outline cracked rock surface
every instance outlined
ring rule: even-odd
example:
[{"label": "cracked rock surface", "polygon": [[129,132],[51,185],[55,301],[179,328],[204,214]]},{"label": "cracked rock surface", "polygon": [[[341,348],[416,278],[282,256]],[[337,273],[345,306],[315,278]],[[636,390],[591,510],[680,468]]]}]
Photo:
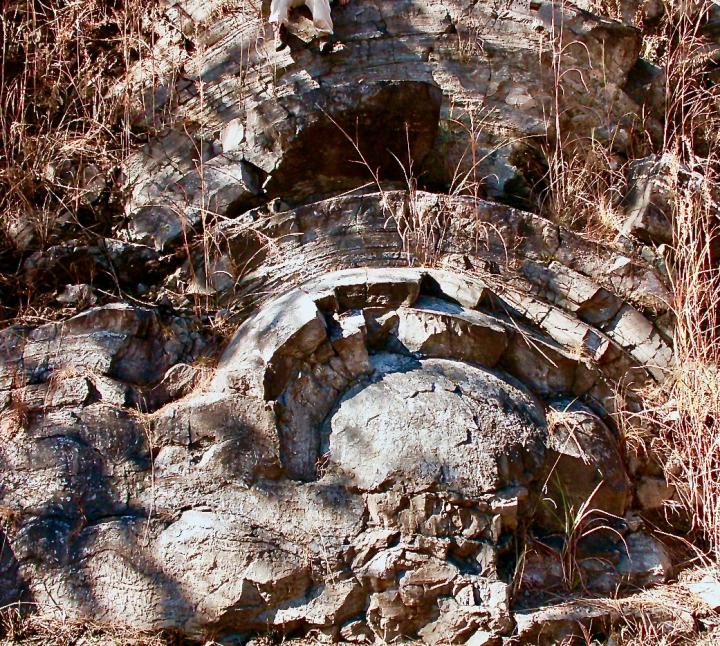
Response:
[{"label": "cracked rock surface", "polygon": [[466,364],[439,359],[418,361],[397,355],[377,354],[372,359],[372,381],[368,384],[361,381],[339,398],[338,408],[328,419],[328,469],[347,477],[349,485],[363,491],[381,490],[388,486],[398,486],[410,493],[422,491],[437,484],[470,497],[512,485],[524,485],[543,459],[544,413],[528,392],[509,383],[500,376]]},{"label": "cracked rock surface", "polygon": [[[266,631],[355,642],[419,640],[425,643],[541,643],[549,596],[565,589],[565,546],[574,540],[578,581],[598,595],[662,581],[673,573],[669,552],[639,518],[671,495],[650,457],[632,452],[615,422],[618,411],[641,412],[643,388],[663,380],[673,361],[669,279],[657,256],[610,248],[528,211],[528,156],[553,107],[552,47],[562,46],[573,71],[561,96],[564,127],[623,145],[641,107],[631,82],[640,44],[637,30],[578,9],[542,2],[489,3],[464,0],[356,0],[335,12],[338,43],[321,58],[307,36],[308,16],[296,14],[287,50],[275,52],[261,7],[214,14],[217,4],[171,0],[157,25],[157,56],[183,64],[157,88],[141,60],[132,78],[177,118],[125,163],[127,227],[92,248],[61,244],[25,265],[27,280],[64,285],[67,266],[110,272],[129,301],[99,305],[83,284],[62,292],[79,310],[62,321],[0,330],[0,507],[11,521],[0,536],[0,604],[23,599],[48,612],[149,629],[175,629],[186,637],[238,644]],[[650,241],[660,225],[648,206],[659,189],[639,176],[627,213]],[[590,539],[567,535],[564,521],[587,502],[608,527]],[[484,196],[459,194],[455,180],[471,171],[488,178]],[[552,29],[562,17],[567,42],[555,42]],[[468,128],[480,117],[485,125],[468,140]],[[421,186],[405,181],[410,162]],[[368,166],[382,175],[369,187]]]},{"label": "cracked rock surface", "polygon": [[[637,461],[629,473],[608,409],[620,405],[615,386],[628,375],[616,365],[644,374],[631,350],[615,343],[610,364],[556,340],[516,310],[506,294],[462,273],[434,269],[364,268],[323,274],[264,304],[236,330],[212,378],[193,382],[183,364],[195,346],[169,338],[159,347],[150,314],[100,307],[62,327],[64,342],[39,374],[32,345],[59,333],[55,328],[5,331],[5,343],[17,359],[7,364],[9,412],[22,379],[28,419],[4,418],[7,441],[2,447],[5,504],[18,510],[22,522],[5,547],[10,590],[20,591],[42,606],[58,604],[67,612],[150,629],[172,626],[194,636],[262,633],[272,626],[292,635],[318,630],[336,638],[465,642],[477,632],[509,637],[517,628],[511,583],[524,540],[551,541],[557,530],[558,505],[570,499],[579,506],[591,496],[597,509],[617,519],[601,541],[582,542],[581,577],[600,590],[662,581],[673,567],[662,545],[632,522],[633,484],[645,467]],[[138,358],[149,355],[177,363],[164,379],[164,396],[154,414],[140,414],[129,409],[146,392],[157,393],[156,374],[136,370]],[[521,591],[557,585],[556,562],[536,551],[525,557]],[[92,341],[94,367],[72,349]],[[624,406],[640,404],[626,387]],[[48,379],[64,365],[68,379]],[[178,339],[193,337],[177,325]],[[93,333],[83,326],[96,320]]]}]

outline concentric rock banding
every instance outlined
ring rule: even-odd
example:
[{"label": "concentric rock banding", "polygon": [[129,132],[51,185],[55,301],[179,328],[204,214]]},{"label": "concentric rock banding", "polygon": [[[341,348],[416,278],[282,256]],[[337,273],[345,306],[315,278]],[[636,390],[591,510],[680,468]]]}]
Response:
[{"label": "concentric rock banding", "polygon": [[[252,393],[275,403],[280,432],[280,457],[287,475],[306,481],[315,478],[326,440],[320,440],[320,426],[337,403],[338,397],[352,385],[354,391],[368,389],[366,378],[377,379],[378,370],[370,356],[387,351],[409,357],[450,359],[491,369],[499,368],[528,386],[537,396],[583,398],[602,416],[607,415],[609,406],[619,405],[614,375],[603,374],[602,366],[574,348],[566,348],[521,320],[510,318],[501,298],[479,282],[443,271],[404,269],[357,269],[328,274],[268,304],[241,326],[220,362],[213,386],[219,391]],[[615,346],[617,354],[625,354],[627,365],[639,368],[621,346]],[[468,303],[477,302],[476,308],[462,307],[453,295]],[[272,320],[272,334],[267,327]]]},{"label": "concentric rock banding", "polygon": [[[178,124],[156,138],[126,165],[132,197],[127,204],[131,240],[160,248],[172,247],[208,211],[233,218],[247,207],[278,196],[296,205],[373,180],[349,140],[358,145],[371,171],[381,170],[383,179],[404,179],[402,166],[433,187],[456,188],[462,177],[481,178],[490,197],[523,202],[537,177],[526,176],[523,159],[542,155],[537,145],[548,135],[548,116],[558,111],[563,132],[579,137],[593,135],[622,153],[629,142],[635,116],[644,113],[636,97],[651,94],[627,86],[631,71],[638,62],[640,32],[566,4],[561,9],[549,2],[511,2],[498,12],[493,5],[462,0],[374,0],[359,0],[335,10],[336,34],[341,43],[327,58],[295,37],[284,52],[275,52],[265,17],[254,4],[223,13],[219,0],[198,5],[178,0],[158,23],[157,67],[140,64],[133,78],[155,96],[150,103],[158,110],[171,103]],[[151,75],[170,59],[183,67],[158,81]],[[562,93],[556,95],[557,71],[552,64],[559,56],[562,71]],[[296,27],[302,32],[308,21],[297,15]],[[648,108],[646,126],[654,124]]]},{"label": "concentric rock banding", "polygon": [[[227,637],[276,630],[292,636],[315,628],[337,638],[463,643],[475,635],[510,636],[521,622],[509,584],[517,571],[523,591],[559,584],[546,554],[558,540],[558,514],[588,502],[613,516],[612,532],[578,564],[585,581],[603,590],[664,577],[670,566],[661,546],[624,515],[643,505],[642,478],[658,476],[640,459],[628,460],[613,416],[620,408],[639,409],[641,388],[663,377],[672,363],[668,285],[656,256],[609,249],[535,215],[483,200],[417,191],[364,186],[378,167],[384,180],[403,180],[410,167],[426,186],[447,190],[474,165],[488,195],[522,201],[523,169],[518,157],[546,128],[546,116],[559,108],[567,132],[592,133],[622,149],[637,106],[627,82],[638,55],[639,35],[632,29],[569,7],[562,18],[567,42],[557,40],[558,9],[549,3],[514,3],[499,13],[490,4],[465,1],[357,0],[335,14],[339,46],[325,59],[293,37],[286,52],[273,52],[261,16],[237,12],[195,31],[216,5],[173,2],[157,27],[166,56],[184,61],[184,72],[164,88],[179,121],[126,163],[129,226],[123,241],[71,252],[126,267],[117,279],[135,289],[140,271],[118,258],[139,258],[159,276],[161,253],[174,252],[200,230],[212,241],[163,282],[179,298],[198,298],[244,316],[212,376],[192,364],[208,345],[188,312],[168,315],[127,304],[94,308],[62,323],[3,330],[0,358],[2,508],[10,511],[0,558],[3,603],[22,594],[42,609],[144,628],[172,627],[194,636]],[[561,47],[567,68],[560,106],[555,105],[552,53]],[[521,574],[516,560],[527,536],[541,542],[528,550]],[[31,277],[51,273],[51,257],[27,268]]]},{"label": "concentric rock banding", "polygon": [[[407,225],[409,208],[416,223],[439,223],[427,237],[437,237],[433,261],[456,271],[482,273],[485,281],[497,284],[505,312],[512,312],[566,347],[582,348],[618,380],[629,373],[639,387],[643,375],[630,373],[633,362],[646,367],[656,379],[662,379],[672,357],[665,331],[654,324],[668,311],[669,293],[658,270],[638,260],[612,254],[574,234],[537,216],[469,198],[451,198],[425,193],[412,194],[387,192],[380,195],[334,198],[258,221],[257,227],[278,242],[277,265],[265,257],[263,265],[253,272],[250,255],[246,262],[235,263],[247,270],[234,278],[240,286],[260,285],[262,290],[305,280],[309,274],[341,265],[401,265],[417,257],[408,241],[421,228]],[[629,364],[615,349],[616,344],[626,349],[632,360]],[[212,274],[205,279],[212,282]]]},{"label": "concentric rock banding", "polygon": [[[414,259],[397,215],[411,206],[403,192],[332,199],[256,221],[275,238],[283,263],[268,262],[233,279],[242,285],[286,286],[285,294],[261,302],[233,336],[209,384],[177,390],[167,382],[158,410],[146,420],[125,410],[151,391],[165,365],[191,360],[198,341],[177,323],[178,342],[163,336],[155,315],[137,308],[96,308],[62,325],[5,332],[7,400],[32,404],[24,432],[11,434],[2,449],[3,468],[16,474],[3,491],[3,504],[18,511],[20,526],[9,535],[14,583],[41,605],[141,627],[175,626],[190,634],[264,631],[272,625],[292,633],[310,629],[367,631],[389,640],[405,635],[462,642],[476,630],[513,631],[508,580],[522,526],[543,533],[558,529],[552,507],[570,499],[577,507],[593,494],[595,505],[619,517],[634,507],[639,462],[628,475],[612,412],[640,404],[634,389],[663,374],[658,366],[668,350],[654,321],[664,293],[659,275],[643,261],[602,256],[599,248],[536,216],[486,203],[417,193],[414,214],[447,213],[447,226],[434,253],[442,269],[392,266]],[[619,564],[597,579],[607,586],[648,576],[623,565],[622,539],[604,546],[603,559]],[[396,410],[389,418],[376,390],[387,380]],[[93,363],[71,351],[84,339],[93,339]],[[330,264],[355,263],[366,257],[378,265],[324,272]],[[40,372],[33,359],[49,342],[53,357]],[[79,376],[61,384],[52,376],[73,365]],[[402,425],[413,424],[418,436],[399,445]],[[376,457],[396,445],[394,457],[379,469]],[[362,401],[363,416],[347,413],[353,401]],[[537,586],[531,559],[524,582]],[[586,482],[568,498],[568,483]],[[646,536],[628,542],[649,550]],[[412,406],[427,418],[415,425]],[[617,531],[634,536],[620,520]],[[372,401],[381,408],[373,421]],[[634,286],[633,305],[625,296]]]}]

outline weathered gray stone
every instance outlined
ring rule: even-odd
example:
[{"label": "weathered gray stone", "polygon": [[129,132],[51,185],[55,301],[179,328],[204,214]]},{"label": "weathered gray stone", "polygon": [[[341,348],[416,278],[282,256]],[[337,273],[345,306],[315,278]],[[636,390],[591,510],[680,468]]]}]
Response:
[{"label": "weathered gray stone", "polygon": [[564,640],[571,640],[583,636],[581,625],[591,630],[601,629],[606,625],[610,612],[606,607],[595,605],[589,602],[570,602],[535,610],[517,612],[514,616],[517,626],[516,630],[517,638],[527,643],[548,645],[560,643]]},{"label": "weathered gray stone", "polygon": [[557,554],[549,553],[542,549],[530,548],[525,553],[522,564],[521,583],[523,590],[536,591],[557,588],[561,587],[563,582],[563,575],[562,564]]},{"label": "weathered gray stone", "polygon": [[334,350],[345,365],[350,380],[371,372],[372,368],[368,359],[367,344],[367,337],[365,327],[365,318],[361,313],[353,316],[344,316],[339,319],[339,329],[331,331],[330,342]]},{"label": "weathered gray stone", "polygon": [[[466,365],[439,360],[418,361],[393,355],[375,355],[372,360],[375,372],[371,381],[351,388],[340,400],[339,406],[328,422],[330,464],[332,469],[363,490],[374,490],[396,486],[412,491],[418,491],[437,484],[473,497],[510,484],[522,484],[530,477],[526,471],[543,458],[543,413],[531,396],[500,376]],[[512,456],[507,462],[502,456]]]},{"label": "weathered gray stone", "polygon": [[624,543],[626,551],[618,566],[618,571],[625,577],[639,585],[646,585],[652,583],[661,583],[667,581],[672,573],[672,563],[667,548],[655,538],[645,533],[638,532],[625,536]]},{"label": "weathered gray stone", "polygon": [[610,291],[595,284],[587,277],[567,267],[556,261],[552,261],[546,266],[527,260],[523,267],[523,273],[534,283],[542,288],[540,295],[561,306],[568,311],[575,313],[580,319],[597,326],[609,321],[615,316],[622,306],[622,301]]},{"label": "weathered gray stone", "polygon": [[717,578],[711,575],[707,575],[700,581],[687,584],[687,586],[693,594],[697,596],[708,606],[716,612],[720,607],[720,583]]},{"label": "weathered gray stone", "polygon": [[184,363],[180,363],[170,367],[159,383],[151,389],[147,396],[147,404],[148,408],[155,409],[174,400],[178,399],[191,393],[200,380],[202,373],[199,369]]},{"label": "weathered gray stone", "polygon": [[464,643],[469,646],[495,646],[501,643],[502,639],[496,634],[490,631],[481,629],[472,634],[472,636]]},{"label": "weathered gray stone", "polygon": [[340,630],[340,636],[346,641],[352,643],[365,643],[371,641],[372,633],[364,620],[354,620],[346,623]]},{"label": "weathered gray stone", "polygon": [[[311,582],[306,564],[269,542],[247,534],[239,523],[230,521],[217,513],[197,511],[184,512],[179,520],[168,527],[158,538],[155,550],[159,563],[166,563],[173,572],[180,590],[189,603],[197,604],[197,610],[189,620],[195,623],[202,618],[206,622],[219,621],[225,613],[244,607],[247,615],[259,615],[267,605],[275,605],[287,599],[303,594]],[[240,554],[245,554],[245,558],[236,558]]]},{"label": "weathered gray stone", "polygon": [[[302,291],[294,291],[273,302],[271,306],[262,309],[242,325],[233,338],[220,360],[214,383],[215,388],[232,388],[256,393],[270,399],[281,393],[290,379],[293,361],[310,355],[327,337],[326,323],[312,300]],[[253,383],[241,381],[258,372],[259,367],[260,372]]]},{"label": "weathered gray stone", "polygon": [[188,173],[149,203],[144,203],[132,216],[129,234],[131,241],[151,246],[158,250],[163,250],[179,242],[201,223],[211,220],[218,216],[229,216],[258,204],[264,173],[243,159],[230,152],[215,157],[206,162],[199,164],[197,169]]},{"label": "weathered gray stone", "polygon": [[464,307],[471,309],[477,308],[489,295],[489,290],[485,285],[469,276],[464,276],[446,271],[434,269],[428,269],[425,273],[425,283],[430,285],[432,292],[438,291],[438,295],[455,302]]},{"label": "weathered gray stone", "polygon": [[352,579],[341,581],[331,581],[317,589],[310,590],[306,599],[296,600],[272,612],[272,619],[268,618],[269,623],[281,626],[290,625],[294,622],[304,622],[311,625],[323,627],[339,625],[348,618],[364,611],[365,607],[365,596],[358,582]]},{"label": "weathered gray stone", "polygon": [[413,308],[402,308],[398,310],[399,321],[397,335],[398,342],[409,351],[427,357],[452,358],[491,367],[498,363],[507,345],[507,335],[503,326],[488,315],[431,297],[423,297],[415,303]]},{"label": "weathered gray stone", "polygon": [[399,322],[399,317],[396,311],[383,308],[364,308],[363,313],[367,329],[368,343],[369,348],[381,348],[385,347],[391,334],[397,337],[397,330]]},{"label": "weathered gray stone", "polygon": [[658,477],[646,476],[639,479],[636,488],[636,494],[640,508],[646,510],[657,510],[663,508],[663,506],[674,499],[675,495],[675,487],[669,484],[665,477]]},{"label": "weathered gray stone", "polygon": [[381,307],[394,308],[412,305],[419,295],[422,273],[416,270],[404,268],[383,269],[379,268],[361,268],[344,270],[330,273],[306,283],[301,287],[320,307],[334,311],[343,311],[368,307]]},{"label": "weathered gray stone", "polygon": [[622,234],[635,236],[644,242],[660,244],[668,244],[673,242],[673,224],[672,220],[673,202],[673,191],[678,182],[681,171],[677,160],[667,157],[651,157],[633,161],[629,167],[628,190],[623,200],[625,219],[621,228]]},{"label": "weathered gray stone", "polygon": [[[507,143],[499,132],[513,132],[521,143],[532,135],[544,135],[553,95],[553,70],[546,57],[535,56],[542,43],[551,42],[561,18],[551,4],[512,3],[501,16],[494,16],[491,8],[456,0],[445,4],[429,0],[420,12],[411,1],[375,3],[358,2],[334,10],[335,31],[342,44],[324,59],[297,38],[283,52],[274,52],[268,26],[253,8],[243,6],[196,31],[189,15],[181,11],[175,29],[193,41],[196,52],[179,51],[188,79],[203,79],[203,93],[185,78],[174,80],[175,88],[152,101],[159,107],[177,92],[176,115],[203,126],[217,143],[206,142],[195,125],[186,150],[178,140],[179,127],[129,167],[155,171],[160,192],[174,169],[172,159],[180,157],[180,165],[193,156],[225,153],[233,129],[232,151],[271,175],[267,190],[292,196],[295,201],[318,193],[347,190],[372,179],[369,170],[348,161],[360,158],[349,139],[357,144],[373,172],[379,168],[382,178],[404,180],[400,165],[387,151],[392,151],[407,168],[409,147],[415,170],[424,162],[432,181],[450,184],[455,177],[485,178],[493,197],[521,196],[522,173],[515,165],[528,146]],[[568,42],[583,43],[565,50],[567,66],[578,69],[582,81],[566,77],[562,102],[563,128],[575,132],[594,132],[623,148],[633,115],[640,107],[622,89],[638,57],[639,39],[637,31],[570,7],[563,7],[562,22]],[[472,152],[468,132],[484,105],[487,127],[475,132]],[[607,75],[598,75],[590,61],[603,56]],[[317,141],[333,143],[317,155]],[[478,66],[489,68],[489,75],[477,75]],[[227,102],[231,93],[238,101]]]},{"label": "weathered gray stone", "polygon": [[673,354],[671,349],[649,320],[634,308],[628,305],[624,305],[605,331],[608,335],[622,345],[630,347],[629,353],[648,369],[655,378],[660,381],[664,380],[673,361]]},{"label": "weathered gray stone", "polygon": [[66,285],[62,293],[57,298],[58,302],[65,304],[73,304],[79,307],[96,305],[97,299],[90,285],[83,284],[77,285]]},{"label": "weathered gray stone", "polygon": [[572,355],[560,345],[530,329],[518,326],[518,330],[512,336],[500,364],[506,370],[540,394],[547,395],[573,392],[578,366],[577,358]]},{"label": "weathered gray stone", "polygon": [[[55,383],[39,362],[40,380],[16,379],[18,361],[5,363],[4,391],[23,398],[27,411],[43,414],[24,427],[37,446],[28,452],[24,438],[4,447],[0,456],[14,474],[4,500],[33,514],[16,540],[17,576],[29,576],[31,592],[43,603],[65,598],[77,614],[110,617],[118,607],[138,626],[153,628],[170,625],[189,633],[304,629],[313,626],[336,635],[348,621],[359,629],[345,632],[355,639],[414,637],[432,644],[509,636],[511,625],[507,582],[500,579],[500,562],[521,522],[547,529],[552,524],[534,511],[549,469],[571,483],[580,503],[596,489],[597,507],[621,515],[630,495],[615,437],[585,405],[556,400],[557,393],[602,392],[602,379],[617,379],[632,361],[585,321],[573,328],[571,315],[581,296],[549,306],[531,298],[505,300],[474,282],[451,273],[368,268],[323,275],[263,305],[241,325],[223,357],[214,380],[202,384],[199,370],[179,363],[169,372],[156,365],[142,388],[117,380],[142,366],[141,340],[151,347],[161,328],[152,316],[130,309],[93,310],[65,324],[74,339],[101,325],[114,342],[91,359],[103,374],[85,371]],[[139,519],[87,531],[80,547],[73,538],[79,508],[91,518],[149,508],[159,519],[141,530]],[[33,359],[50,343],[64,350],[56,325],[8,337],[7,349]],[[638,584],[656,575],[647,549],[631,534],[631,559],[615,558],[626,581]],[[546,560],[535,566],[529,553],[521,583],[526,588],[563,583],[562,571],[549,580]],[[153,415],[119,413],[145,393],[158,395],[147,400]],[[583,576],[616,583],[613,573],[582,566]],[[575,345],[597,343],[592,369]],[[131,603],[115,584],[123,575],[137,592]],[[583,542],[582,563],[608,558]],[[142,554],[132,570],[120,575],[127,553]],[[83,567],[68,564],[73,549],[83,549]],[[102,609],[83,591],[91,587],[104,597]],[[29,472],[40,488],[31,494],[22,485]],[[41,563],[54,563],[56,579],[40,571]],[[514,376],[475,365],[502,365]],[[591,400],[602,407],[611,391]],[[531,391],[548,396],[549,404],[540,401]],[[119,373],[117,359],[130,362]]]}]

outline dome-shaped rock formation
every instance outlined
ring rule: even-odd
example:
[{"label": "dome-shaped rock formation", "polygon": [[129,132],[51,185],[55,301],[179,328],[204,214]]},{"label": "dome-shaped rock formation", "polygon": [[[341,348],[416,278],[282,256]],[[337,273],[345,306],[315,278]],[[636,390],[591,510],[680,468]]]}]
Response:
[{"label": "dome-shaped rock formation", "polygon": [[[529,205],[527,169],[519,162],[536,136],[546,136],[546,115],[560,109],[568,127],[622,144],[640,108],[629,81],[640,47],[636,30],[577,9],[544,2],[482,3],[459,0],[357,0],[336,12],[336,48],[323,58],[303,41],[303,15],[286,51],[275,52],[264,16],[244,7],[209,21],[212,4],[172,2],[158,28],[160,53],[183,61],[184,75],[155,90],[155,110],[170,106],[177,121],[126,163],[128,229],[101,248],[73,249],[96,267],[125,267],[114,274],[120,289],[142,282],[166,296],[160,309],[121,302],[90,308],[63,322],[1,331],[0,394],[4,402],[0,503],[16,520],[2,541],[2,601],[23,598],[54,611],[147,629],[173,628],[193,637],[242,640],[270,630],[299,636],[314,628],[336,639],[463,643],[512,636],[536,644],[537,634],[522,634],[521,595],[554,584],[568,514],[590,505],[609,529],[581,546],[576,567],[584,585],[599,592],[665,577],[672,567],[662,546],[632,521],[643,476],[655,474],[640,456],[629,462],[615,414],[642,410],[642,388],[663,379],[673,360],[668,281],[655,255],[623,253],[507,203]],[[194,313],[191,299],[204,299],[237,324],[221,352]],[[560,98],[553,89],[552,49],[561,47],[573,72]],[[33,277],[51,280],[62,249],[26,268]],[[458,190],[473,177],[485,177],[484,198]],[[192,363],[215,351],[218,366],[206,371]],[[526,550],[529,537],[546,548],[546,562]],[[151,72],[139,62],[132,82],[143,85]]]}]

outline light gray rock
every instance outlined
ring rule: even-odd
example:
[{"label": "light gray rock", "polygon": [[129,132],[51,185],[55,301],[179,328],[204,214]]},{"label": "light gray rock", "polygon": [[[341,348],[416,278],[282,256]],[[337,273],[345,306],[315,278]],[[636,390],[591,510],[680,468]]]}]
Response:
[{"label": "light gray rock", "polygon": [[365,622],[361,620],[354,620],[346,623],[340,630],[340,636],[346,641],[352,643],[366,643],[372,641],[372,633]]},{"label": "light gray rock", "polygon": [[[319,588],[310,590],[306,599],[295,600],[287,604],[282,605],[276,610],[272,612],[272,619],[268,618],[269,623],[281,626],[291,625],[295,622],[302,622],[318,627],[337,626],[348,618],[363,612],[365,608],[365,595],[358,581],[351,579],[341,581],[330,581]],[[363,635],[362,629],[356,633],[358,637]]]},{"label": "light gray rock", "polygon": [[673,240],[673,223],[672,218],[674,185],[678,184],[683,169],[679,166],[679,162],[670,156],[651,157],[633,161],[629,168],[628,190],[623,200],[623,206],[625,217],[621,230],[622,234],[635,236],[644,242],[659,244],[670,244]]},{"label": "light gray rock", "polygon": [[[215,388],[225,389],[232,388],[268,397],[276,396],[282,392],[290,379],[293,359],[308,356],[327,338],[326,323],[312,300],[302,291],[293,291],[272,303],[270,307],[263,308],[254,316],[244,323],[236,333],[220,360],[214,383]],[[251,375],[255,367],[264,368],[253,383],[235,383],[245,375]]]},{"label": "light gray rock", "polygon": [[645,585],[653,583],[662,583],[668,580],[672,573],[672,563],[667,548],[655,538],[642,532],[636,532],[625,537],[624,543],[626,551],[618,566],[618,571],[630,580],[640,585]]},{"label": "light gray rock", "polygon": [[432,293],[470,309],[475,309],[485,300],[489,297],[489,289],[482,283],[469,277],[462,276],[452,272],[434,269],[428,269],[425,274],[426,289]]},{"label": "light gray rock", "polygon": [[578,367],[578,358],[559,344],[529,328],[516,324],[519,329],[512,335],[507,348],[501,359],[501,367],[520,379],[524,383],[540,394],[547,396],[560,393],[573,393]]},{"label": "light gray rock", "polygon": [[700,581],[687,584],[688,589],[714,611],[720,610],[720,583],[717,578],[711,575],[707,575]]},{"label": "light gray rock", "polygon": [[[302,38],[292,38],[289,48],[275,53],[266,16],[244,5],[197,29],[190,15],[173,8],[167,18],[173,29],[195,46],[180,52],[185,78],[168,78],[168,86],[150,102],[159,108],[174,95],[176,117],[192,124],[189,137],[177,127],[128,163],[128,177],[144,185],[128,208],[131,216],[147,191],[166,196],[178,172],[194,157],[227,154],[227,148],[269,176],[264,188],[273,195],[286,195],[296,203],[322,193],[341,192],[372,181],[371,172],[380,171],[381,178],[404,181],[401,165],[409,167],[408,152],[415,172],[425,172],[432,183],[457,184],[461,178],[487,178],[488,192],[496,198],[527,200],[528,184],[518,160],[534,153],[524,142],[533,136],[546,134],[546,115],[552,111],[554,73],[548,58],[535,54],[556,36],[556,26],[562,23],[568,41],[582,44],[565,50],[566,63],[583,79],[565,78],[562,96],[563,127],[569,134],[592,132],[621,148],[626,145],[633,114],[640,114],[640,106],[623,89],[639,55],[638,31],[569,6],[558,9],[549,3],[512,2],[500,16],[491,7],[458,0],[443,3],[428,0],[420,11],[411,0],[358,1],[334,11],[335,32],[342,44],[322,59],[307,42],[300,16],[294,22]],[[149,70],[139,70],[129,76],[151,87]],[[603,56],[607,74],[598,75],[592,61]],[[357,145],[368,165],[351,163],[360,157],[351,141]],[[193,81],[202,79],[203,92],[199,94]],[[202,13],[211,12],[216,1],[208,2]],[[316,154],[318,141],[326,143],[322,154]],[[478,114],[482,114],[484,128],[477,128]],[[181,133],[192,142],[183,145]]]},{"label": "light gray rock", "polygon": [[497,635],[490,631],[484,630],[481,629],[472,634],[470,638],[464,643],[469,646],[494,646],[502,641]]},{"label": "light gray rock", "polygon": [[129,230],[130,241],[150,246],[160,251],[166,250],[193,235],[193,230],[201,224],[212,220],[218,216],[232,216],[260,203],[261,187],[265,174],[257,168],[232,152],[216,156],[204,163],[198,164],[198,168],[189,172],[157,197],[143,204],[134,213]]},{"label": "light gray rock", "polygon": [[607,608],[589,603],[577,602],[570,602],[544,608],[525,611],[515,613],[516,629],[517,638],[527,643],[547,645],[556,644],[566,640],[580,637],[582,633],[580,626],[592,626],[596,628],[605,625],[608,620],[610,613]]},{"label": "light gray rock", "polygon": [[[338,408],[328,421],[328,455],[332,470],[348,480],[349,484],[367,491],[398,487],[411,491],[419,491],[435,485],[473,497],[512,484],[524,484],[530,477],[534,465],[543,459],[544,424],[542,410],[530,394],[498,375],[468,365],[440,360],[415,360],[394,355],[375,355],[372,360],[375,371],[370,382],[353,387],[340,399]],[[515,456],[512,463],[504,459],[507,455]]]},{"label": "light gray rock", "polygon": [[157,561],[171,571],[183,596],[198,609],[188,619],[193,622],[204,621],[210,624],[236,608],[243,608],[248,620],[260,614],[268,605],[273,606],[289,598],[302,595],[310,584],[310,579],[307,564],[268,541],[247,534],[242,524],[212,512],[190,511],[184,513],[179,520],[171,525],[158,537],[155,549]]},{"label": "light gray rock", "polygon": [[490,316],[432,297],[423,297],[416,302],[413,308],[402,308],[398,310],[399,320],[397,338],[401,346],[413,353],[417,353],[422,356],[443,358],[450,357],[489,367],[496,366],[507,346],[507,335],[503,326]]},{"label": "light gray rock", "polygon": [[631,346],[630,354],[645,366],[654,377],[660,381],[664,380],[673,361],[673,351],[648,319],[630,305],[624,305],[605,330],[609,336],[624,346]]},{"label": "light gray rock", "polygon": [[[581,498],[599,483],[598,506],[622,514],[630,493],[615,437],[586,404],[557,399],[559,393],[594,393],[586,402],[601,409],[614,395],[601,389],[636,365],[621,345],[572,315],[579,303],[592,302],[597,289],[572,286],[573,272],[545,288],[558,296],[550,306],[527,291],[490,292],[481,281],[446,271],[368,267],[325,274],[262,304],[236,331],[212,380],[200,381],[200,371],[181,362],[188,329],[172,318],[170,327],[179,339],[165,339],[162,324],[152,313],[127,307],[95,308],[60,325],[5,333],[4,393],[22,432],[0,450],[8,476],[2,503],[22,511],[23,524],[11,538],[15,562],[7,561],[11,587],[24,580],[39,604],[71,610],[75,615],[120,621],[115,612],[147,630],[170,626],[191,634],[316,629],[357,639],[410,637],[434,643],[508,637],[512,629],[508,582],[501,566],[517,546],[514,537],[521,522],[539,530],[549,526],[535,510],[551,463]],[[629,535],[630,558],[620,559],[622,576],[632,584],[654,580],[668,564],[644,534]],[[525,587],[548,583],[546,561],[534,569],[530,556],[521,583]],[[61,363],[40,361],[49,347],[74,365],[66,378],[52,380]],[[145,394],[155,395],[148,415],[127,410]],[[589,543],[587,562],[607,557]],[[631,346],[634,338],[620,325],[617,338]],[[74,352],[92,339],[99,339],[86,355]],[[149,510],[149,521],[135,510]]]},{"label": "light gray rock", "polygon": [[222,443],[211,448],[215,457],[205,454],[199,466],[209,466],[209,462],[224,464],[232,468],[234,477],[243,481],[251,481],[261,475],[271,477],[278,473],[280,466],[280,449],[273,411],[262,401],[236,396],[227,397],[203,393],[167,406],[157,413],[152,424],[153,443],[156,447],[178,445],[187,447],[202,446],[208,443]]},{"label": "light gray rock", "polygon": [[63,291],[57,298],[58,302],[65,304],[72,304],[81,307],[85,307],[95,305],[97,300],[90,285],[83,284],[77,285],[66,285]]},{"label": "light gray rock", "polygon": [[523,273],[534,283],[542,288],[541,295],[565,309],[577,315],[580,319],[597,326],[609,321],[617,314],[622,305],[622,301],[610,291],[593,283],[591,279],[555,261],[550,262],[547,266],[531,261],[526,261],[523,266]]},{"label": "light gray rock", "polygon": [[371,307],[380,307],[393,308],[412,305],[418,297],[423,276],[421,271],[405,268],[396,268],[386,269],[371,266],[371,268],[349,269],[330,273],[305,283],[301,288],[305,292],[316,302],[321,309],[331,311],[343,311]]}]

